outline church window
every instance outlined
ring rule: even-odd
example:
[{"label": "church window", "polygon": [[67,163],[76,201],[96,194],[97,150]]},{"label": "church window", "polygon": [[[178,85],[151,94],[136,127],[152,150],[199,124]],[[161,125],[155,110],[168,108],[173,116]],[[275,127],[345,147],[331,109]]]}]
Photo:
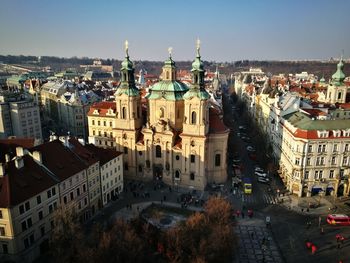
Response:
[{"label": "church window", "polygon": [[178,160],[180,159],[179,155],[176,155],[175,159],[176,157],[176,160]]},{"label": "church window", "polygon": [[100,121],[98,121],[98,126],[100,126]]},{"label": "church window", "polygon": [[179,179],[180,178],[180,174],[179,170],[176,170],[175,173],[175,179]]},{"label": "church window", "polygon": [[95,130],[91,131],[93,132],[93,135],[95,135]]},{"label": "church window", "polygon": [[342,95],[342,93],[340,91],[338,94],[338,99],[341,99]]},{"label": "church window", "polygon": [[92,120],[92,125],[95,125],[95,120]]},{"label": "church window", "polygon": [[195,155],[193,154],[192,153],[190,157],[191,163],[195,163]]},{"label": "church window", "polygon": [[191,124],[196,124],[196,113],[194,110],[191,115]]},{"label": "church window", "polygon": [[126,109],[124,106],[122,109],[122,119],[126,119]]},{"label": "church window", "polygon": [[156,147],[156,156],[157,158],[161,158],[161,147],[162,146],[158,145]]},{"label": "church window", "polygon": [[169,71],[166,71],[166,78],[168,81],[169,77]]},{"label": "church window", "polygon": [[221,157],[220,154],[216,154],[215,157],[215,166],[220,166]]},{"label": "church window", "polygon": [[141,157],[142,155],[142,151],[140,151],[138,152]]},{"label": "church window", "polygon": [[128,148],[126,147],[124,147],[124,154],[128,154]]},{"label": "church window", "polygon": [[196,75],[194,75],[194,83],[197,83],[198,81],[198,76]]},{"label": "church window", "polygon": [[104,126],[106,126],[106,121],[104,121]]},{"label": "church window", "polygon": [[192,182],[195,178],[195,174],[194,173],[190,173],[190,180],[192,180]]}]

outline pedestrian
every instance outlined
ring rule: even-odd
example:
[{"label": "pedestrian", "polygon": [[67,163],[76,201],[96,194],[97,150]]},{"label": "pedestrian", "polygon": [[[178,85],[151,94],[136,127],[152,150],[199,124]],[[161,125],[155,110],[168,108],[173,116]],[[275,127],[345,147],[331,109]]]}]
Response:
[{"label": "pedestrian", "polygon": [[243,211],[241,213],[242,218],[244,218],[245,215]]},{"label": "pedestrian", "polygon": [[312,244],[308,239],[306,242],[307,243],[305,243],[307,248],[311,248]]},{"label": "pedestrian", "polygon": [[317,249],[316,245],[312,244],[311,249],[312,256],[313,255],[316,253]]},{"label": "pedestrian", "polygon": [[240,210],[237,210],[236,213],[237,218],[239,218],[240,214]]}]

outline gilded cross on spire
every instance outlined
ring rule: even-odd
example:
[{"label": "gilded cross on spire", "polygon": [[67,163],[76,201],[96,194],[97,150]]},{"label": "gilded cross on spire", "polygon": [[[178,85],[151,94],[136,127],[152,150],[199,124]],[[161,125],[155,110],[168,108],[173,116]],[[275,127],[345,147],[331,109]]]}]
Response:
[{"label": "gilded cross on spire", "polygon": [[125,40],[125,43],[124,43],[126,55],[128,58],[128,48],[129,44],[128,46],[128,40]]},{"label": "gilded cross on spire", "polygon": [[200,55],[199,50],[200,52],[200,40],[201,39],[197,38],[196,43],[197,57],[201,56]]},{"label": "gilded cross on spire", "polygon": [[171,47],[168,48],[169,56],[171,59],[172,53],[173,48]]}]

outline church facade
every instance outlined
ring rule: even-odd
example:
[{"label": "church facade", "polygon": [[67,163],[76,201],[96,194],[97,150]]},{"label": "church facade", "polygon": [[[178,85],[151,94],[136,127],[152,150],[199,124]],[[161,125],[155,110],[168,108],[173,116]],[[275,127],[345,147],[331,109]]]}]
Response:
[{"label": "church facade", "polygon": [[[115,94],[115,102],[106,109],[106,103],[102,102],[103,107],[98,103],[91,107],[88,115],[89,123],[89,141],[99,146],[106,147],[96,135],[107,134],[98,131],[99,127],[92,124],[101,123],[107,118],[112,127],[108,127],[107,137],[116,143],[111,143],[116,150],[124,153],[124,174],[126,178],[140,180],[161,180],[168,185],[186,187],[193,189],[204,189],[208,183],[222,183],[227,181],[227,143],[229,131],[221,119],[219,110],[211,106],[210,97],[204,86],[204,76],[205,72],[198,44],[196,57],[192,65],[192,83],[189,87],[183,83],[177,81],[175,64],[169,51],[169,57],[165,62],[162,70],[161,81],[152,86],[145,98],[141,98],[140,92],[135,84],[133,63],[130,61],[127,47],[126,56],[121,67],[121,82]],[[104,116],[100,115],[104,112]]]}]

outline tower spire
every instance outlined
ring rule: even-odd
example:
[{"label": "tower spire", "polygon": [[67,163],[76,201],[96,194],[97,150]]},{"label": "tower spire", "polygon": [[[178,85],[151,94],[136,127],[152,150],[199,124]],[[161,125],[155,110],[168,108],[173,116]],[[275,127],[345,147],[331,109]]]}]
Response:
[{"label": "tower spire", "polygon": [[128,58],[129,57],[128,50],[129,47],[128,40],[125,40],[124,46],[125,48],[126,58]]},{"label": "tower spire", "polygon": [[196,55],[199,59],[200,57],[200,43],[201,43],[199,38],[197,38],[196,43]]},{"label": "tower spire", "polygon": [[172,52],[173,48],[171,47],[168,48],[169,58],[172,58]]}]

